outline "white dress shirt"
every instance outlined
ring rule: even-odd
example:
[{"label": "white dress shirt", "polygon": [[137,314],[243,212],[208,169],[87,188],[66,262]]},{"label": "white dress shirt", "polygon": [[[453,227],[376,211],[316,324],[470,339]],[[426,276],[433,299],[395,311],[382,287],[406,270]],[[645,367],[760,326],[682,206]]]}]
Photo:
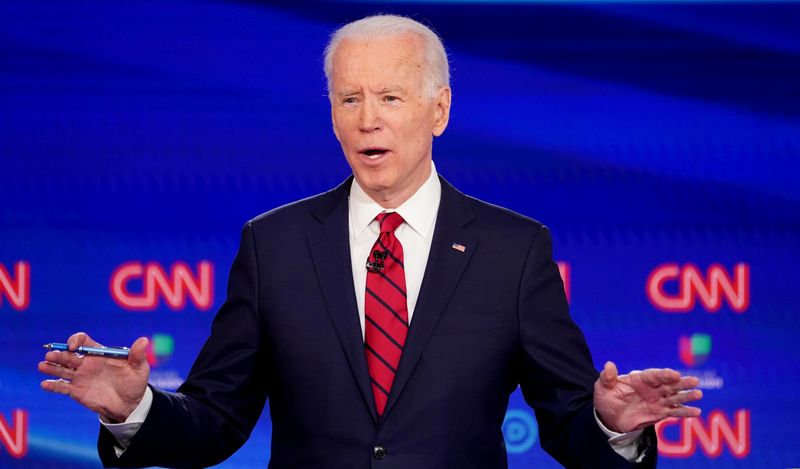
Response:
[{"label": "white dress shirt", "polygon": [[[354,286],[363,339],[365,318],[364,306],[366,287],[366,262],[370,251],[380,233],[379,224],[374,218],[382,212],[397,211],[405,221],[396,229],[395,234],[403,247],[407,295],[408,318],[411,323],[428,259],[441,196],[441,184],[433,162],[431,162],[431,174],[419,189],[405,202],[394,210],[386,210],[369,197],[355,179],[352,183],[348,202],[349,212],[349,237]],[[100,417],[101,423],[112,433],[119,444],[115,449],[117,458],[123,453],[147,416],[152,404],[153,394],[148,386],[142,401],[125,422],[113,424]],[[604,426],[595,412],[595,418],[599,426],[609,438],[609,442],[614,450],[629,461],[640,460],[645,454],[638,454],[638,440],[642,430],[622,434],[611,431]]]},{"label": "white dress shirt", "polygon": [[354,179],[352,184],[348,203],[349,211],[349,236],[353,278],[363,339],[364,333],[365,314],[364,309],[367,271],[365,265],[371,249],[380,235],[379,223],[375,218],[379,213],[396,211],[405,221],[393,232],[403,247],[404,267],[406,282],[408,319],[411,323],[428,259],[441,196],[441,184],[432,162],[431,174],[419,189],[406,201],[396,209],[387,210],[371,199]]}]

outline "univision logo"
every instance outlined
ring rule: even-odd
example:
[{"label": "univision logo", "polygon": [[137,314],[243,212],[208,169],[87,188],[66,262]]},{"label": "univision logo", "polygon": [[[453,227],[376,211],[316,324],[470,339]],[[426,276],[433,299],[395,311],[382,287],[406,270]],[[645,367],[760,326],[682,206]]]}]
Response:
[{"label": "univision logo", "polygon": [[689,336],[680,336],[679,341],[679,357],[682,363],[689,367],[696,367],[706,362],[710,354],[712,346],[711,336],[708,334],[696,333]]},{"label": "univision logo", "polygon": [[147,349],[146,357],[148,362],[152,368],[149,379],[150,384],[160,389],[170,391],[174,391],[183,383],[184,379],[174,367],[175,364],[169,367],[164,367],[165,364],[170,361],[175,350],[175,342],[173,336],[165,333],[156,333],[151,336]]},{"label": "univision logo", "polygon": [[146,353],[147,360],[151,367],[156,367],[168,362],[174,352],[175,347],[173,337],[168,334],[158,333],[152,335],[149,342]]}]

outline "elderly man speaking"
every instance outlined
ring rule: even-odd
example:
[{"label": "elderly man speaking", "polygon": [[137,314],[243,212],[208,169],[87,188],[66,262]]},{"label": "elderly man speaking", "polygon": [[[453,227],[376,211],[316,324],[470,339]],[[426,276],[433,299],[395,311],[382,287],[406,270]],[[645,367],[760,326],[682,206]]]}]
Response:
[{"label": "elderly man speaking", "polygon": [[[38,369],[57,378],[41,383],[45,390],[68,395],[100,415],[99,453],[105,466],[203,467],[221,462],[244,444],[268,399],[273,431],[270,468],[488,469],[508,467],[501,427],[511,393],[520,385],[526,401],[536,412],[543,448],[566,467],[654,466],[657,452],[652,424],[664,418],[700,415],[700,409],[683,405],[701,398],[697,379],[668,369],[651,369],[620,376],[610,361],[598,375],[581,331],[570,318],[561,280],[552,256],[549,230],[537,221],[464,195],[437,174],[432,158],[432,143],[447,127],[451,101],[447,56],[440,40],[430,29],[406,17],[372,16],[346,25],[335,32],[324,54],[333,128],[354,175],[329,192],[267,212],[246,223],[230,274],[227,299],[215,317],[212,330],[187,379],[175,394],[148,387],[147,338],[135,340],[127,360],[49,351]],[[82,332],[68,340],[69,349],[98,344]]]}]

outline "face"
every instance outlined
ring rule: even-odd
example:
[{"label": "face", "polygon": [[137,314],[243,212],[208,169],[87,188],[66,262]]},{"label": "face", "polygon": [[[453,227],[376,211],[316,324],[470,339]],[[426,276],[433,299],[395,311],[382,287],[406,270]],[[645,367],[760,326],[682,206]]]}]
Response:
[{"label": "face", "polygon": [[442,134],[448,122],[450,103],[450,88],[442,87],[432,99],[423,92],[423,76],[424,66],[422,40],[411,33],[391,37],[366,41],[345,39],[339,45],[333,57],[331,88],[332,119],[334,131],[357,181],[372,199],[387,208],[396,208],[416,192],[430,175],[433,137]]}]

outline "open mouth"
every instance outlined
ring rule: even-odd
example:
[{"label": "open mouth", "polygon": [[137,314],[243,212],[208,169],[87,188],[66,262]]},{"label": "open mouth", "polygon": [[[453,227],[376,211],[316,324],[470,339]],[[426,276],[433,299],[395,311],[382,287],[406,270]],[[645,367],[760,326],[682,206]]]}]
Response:
[{"label": "open mouth", "polygon": [[361,154],[372,160],[378,159],[389,151],[388,149],[376,147],[371,147],[373,148],[368,148],[360,151]]}]

